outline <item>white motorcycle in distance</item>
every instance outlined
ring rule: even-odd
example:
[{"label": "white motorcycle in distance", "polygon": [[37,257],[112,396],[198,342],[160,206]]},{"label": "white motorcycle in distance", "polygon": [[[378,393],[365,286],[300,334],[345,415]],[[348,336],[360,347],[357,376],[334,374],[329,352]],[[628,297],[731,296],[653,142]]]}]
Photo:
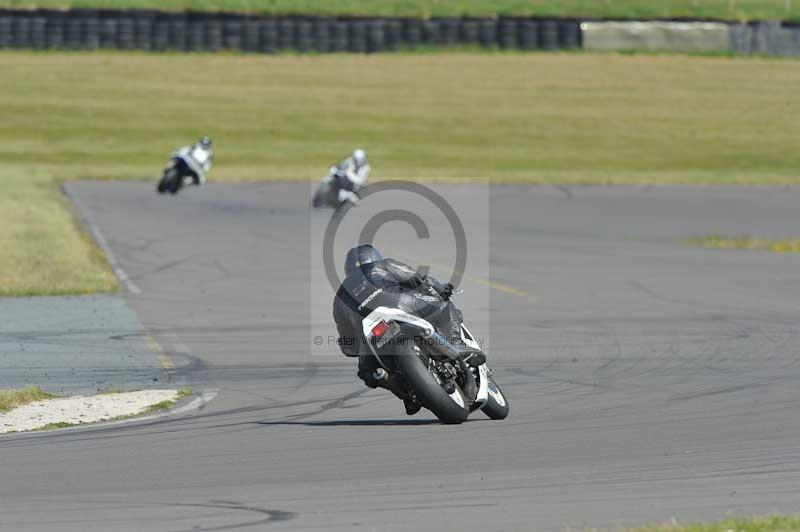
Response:
[{"label": "white motorcycle in distance", "polygon": [[312,200],[312,207],[317,208],[337,208],[344,203],[348,202],[357,205],[360,199],[357,192],[348,190],[349,183],[347,178],[334,171],[335,166],[330,173],[325,177],[317,189]]},{"label": "white motorcycle in distance", "polygon": [[[509,413],[509,402],[493,379],[491,371],[485,362],[476,367],[465,364],[463,357],[428,321],[396,308],[380,306],[362,320],[363,334],[373,354],[381,365],[390,375],[399,374],[409,396],[420,405],[432,411],[443,423],[456,424],[464,422],[471,412],[480,409],[491,419],[504,419]],[[472,350],[481,352],[480,346],[462,322],[461,333],[463,342]]]},{"label": "white motorcycle in distance", "polygon": [[196,143],[182,148],[175,152],[166,166],[157,187],[157,191],[162,194],[168,192],[174,195],[183,187],[192,185],[201,186],[205,183],[205,176],[210,170],[213,158],[211,138],[203,137]]},{"label": "white motorcycle in distance", "polygon": [[337,208],[346,203],[358,204],[360,200],[358,193],[359,189],[366,185],[372,168],[367,161],[367,155],[363,149],[358,148],[353,151],[351,156],[332,166],[315,193],[312,200],[312,207],[317,208],[326,207]]}]

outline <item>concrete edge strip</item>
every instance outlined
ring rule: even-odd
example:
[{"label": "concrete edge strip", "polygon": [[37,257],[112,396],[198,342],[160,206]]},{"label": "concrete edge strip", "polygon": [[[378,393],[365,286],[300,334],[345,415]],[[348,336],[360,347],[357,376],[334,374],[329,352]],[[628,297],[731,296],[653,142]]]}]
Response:
[{"label": "concrete edge strip", "polygon": [[92,218],[88,210],[78,198],[68,193],[66,189],[62,187],[63,191],[75,208],[81,221],[105,256],[113,272],[121,284],[127,292],[137,295],[141,294],[142,290],[134,283],[120,265],[103,234]]}]

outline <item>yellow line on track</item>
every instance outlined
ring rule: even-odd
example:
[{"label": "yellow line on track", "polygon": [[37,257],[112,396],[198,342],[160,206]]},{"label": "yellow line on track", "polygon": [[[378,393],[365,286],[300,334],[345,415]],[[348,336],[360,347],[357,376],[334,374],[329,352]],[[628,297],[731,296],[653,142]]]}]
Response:
[{"label": "yellow line on track", "polygon": [[145,335],[144,340],[148,348],[153,352],[157,354],[162,369],[175,369],[175,364],[171,358],[164,351],[160,344],[150,335]]},{"label": "yellow line on track", "polygon": [[418,262],[425,262],[427,265],[440,271],[453,271],[460,274],[463,278],[481,285],[486,286],[495,290],[521,297],[530,297],[529,293],[523,290],[518,289],[512,286],[486,279],[470,275],[465,272],[461,272],[455,271],[448,267],[438,264],[433,263],[414,257],[398,253],[394,253],[394,255],[409,261]]}]

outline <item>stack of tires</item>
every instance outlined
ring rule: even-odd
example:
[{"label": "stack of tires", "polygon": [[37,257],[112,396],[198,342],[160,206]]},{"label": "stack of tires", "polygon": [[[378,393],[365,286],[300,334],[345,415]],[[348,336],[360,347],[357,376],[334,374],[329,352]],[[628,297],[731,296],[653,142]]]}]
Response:
[{"label": "stack of tires", "polygon": [[152,10],[106,10],[74,9],[67,11],[43,10],[0,10],[0,48],[61,48],[81,50],[93,50],[98,48],[133,49],[153,51],[209,51],[228,50],[258,53],[273,53],[283,50],[326,53],[333,52],[372,53],[416,48],[421,46],[442,47],[465,45],[493,48],[532,50],[552,50],[562,48],[577,48],[581,46],[580,22],[572,20],[503,17],[486,19],[453,17],[426,19],[405,18],[267,17],[195,12],[171,13]]}]

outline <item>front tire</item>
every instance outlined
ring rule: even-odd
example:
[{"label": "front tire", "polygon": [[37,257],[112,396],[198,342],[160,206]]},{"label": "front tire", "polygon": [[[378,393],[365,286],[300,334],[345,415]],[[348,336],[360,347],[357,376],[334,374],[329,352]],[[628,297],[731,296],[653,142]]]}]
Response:
[{"label": "front tire", "polygon": [[178,170],[173,167],[166,171],[159,183],[157,189],[159,193],[163,193],[168,192],[173,195],[178,192],[182,185],[180,176]]},{"label": "front tire", "polygon": [[497,420],[505,419],[510,411],[510,407],[508,401],[500,389],[491,377],[489,377],[489,381],[488,400],[482,408],[482,410],[490,419]]},{"label": "front tire", "polygon": [[414,351],[396,357],[397,366],[405,379],[415,392],[421,403],[435,414],[445,424],[459,424],[466,420],[469,413],[469,402],[458,385],[452,395],[448,394],[434,376],[428,369],[422,359]]},{"label": "front tire", "polygon": [[322,183],[318,188],[315,193],[312,200],[312,207],[317,208],[328,207],[332,207],[330,199],[332,186],[328,183]]}]

